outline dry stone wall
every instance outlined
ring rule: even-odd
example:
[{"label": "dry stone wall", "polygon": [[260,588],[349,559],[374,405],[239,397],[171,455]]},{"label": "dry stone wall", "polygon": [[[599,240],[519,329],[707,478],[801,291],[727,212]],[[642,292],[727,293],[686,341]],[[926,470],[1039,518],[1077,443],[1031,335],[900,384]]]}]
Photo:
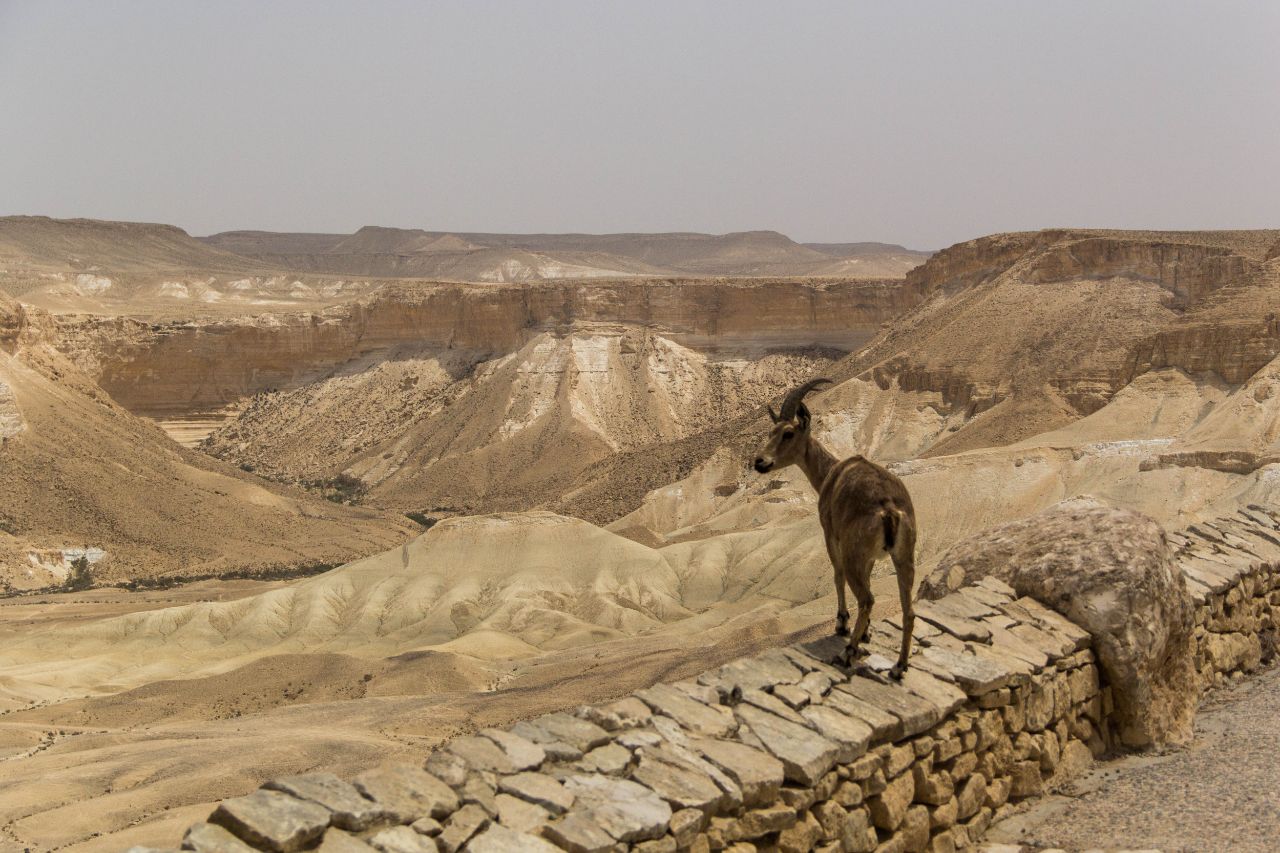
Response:
[{"label": "dry stone wall", "polygon": [[[432,752],[422,764],[377,768],[346,782],[324,772],[280,779],[247,796],[227,800],[185,836],[183,848],[201,853],[319,850],[328,853],[397,853],[543,851],[948,851],[975,846],[993,819],[1078,773],[1114,747],[1111,697],[1084,629],[997,580],[987,578],[939,600],[919,603],[918,650],[902,682],[886,678],[900,633],[892,619],[874,622],[866,653],[851,670],[841,662],[842,641],[835,638],[772,650],[736,661],[687,681],[652,686],[612,703],[552,714],[457,738]],[[1261,507],[1192,528],[1173,537],[1196,602],[1195,654],[1198,676],[1206,687],[1254,668],[1271,654],[1280,594],[1280,518]]]}]

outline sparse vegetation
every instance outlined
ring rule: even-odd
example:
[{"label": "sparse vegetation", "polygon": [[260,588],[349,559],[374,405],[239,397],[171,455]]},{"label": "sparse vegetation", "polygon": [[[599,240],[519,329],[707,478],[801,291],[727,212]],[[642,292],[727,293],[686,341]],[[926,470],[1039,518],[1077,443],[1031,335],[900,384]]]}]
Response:
[{"label": "sparse vegetation", "polygon": [[358,477],[342,472],[331,478],[305,481],[300,482],[303,487],[318,493],[327,500],[336,503],[351,505],[359,503],[368,490],[368,484]]},{"label": "sparse vegetation", "polygon": [[87,556],[81,555],[71,562],[68,576],[63,585],[63,590],[71,592],[87,590],[93,586],[92,568]]},{"label": "sparse vegetation", "polygon": [[420,525],[425,529],[429,529],[437,523],[439,519],[428,515],[420,511],[411,511],[404,514],[409,518]]}]

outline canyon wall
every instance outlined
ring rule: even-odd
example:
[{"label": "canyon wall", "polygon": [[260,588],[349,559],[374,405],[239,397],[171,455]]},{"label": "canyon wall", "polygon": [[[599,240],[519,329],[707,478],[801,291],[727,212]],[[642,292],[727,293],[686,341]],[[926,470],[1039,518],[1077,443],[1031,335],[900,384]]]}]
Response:
[{"label": "canyon wall", "polygon": [[95,376],[112,397],[133,412],[158,417],[212,410],[264,390],[290,387],[324,376],[347,363],[397,358],[408,352],[452,351],[471,354],[478,360],[512,352],[540,333],[597,325],[647,327],[687,347],[728,357],[757,357],[772,349],[818,347],[850,351],[870,341],[883,323],[917,304],[919,294],[896,279],[822,280],[646,280],[590,283],[578,282],[513,285],[422,284],[389,285],[372,297],[318,312],[208,321],[149,322],[130,318],[61,317],[62,348]]},{"label": "canyon wall", "polygon": [[[1116,744],[1111,687],[1083,628],[990,577],[934,602],[920,603],[916,634],[921,649],[901,683],[883,678],[899,636],[897,623],[873,622],[868,655],[852,673],[841,660],[844,641],[838,638],[774,649],[673,684],[659,684],[608,704],[557,713],[455,739],[428,755],[422,767],[405,765],[369,770],[350,782],[316,772],[272,781],[254,793],[222,802],[208,820],[187,831],[185,850],[477,851],[703,851],[733,849],[741,842],[766,850],[933,851],[969,848],[1018,801],[1036,797],[1083,771]],[[1195,661],[1203,686],[1255,669],[1273,644],[1280,610],[1280,518],[1252,506],[1235,515],[1170,536],[1196,606]]]}]

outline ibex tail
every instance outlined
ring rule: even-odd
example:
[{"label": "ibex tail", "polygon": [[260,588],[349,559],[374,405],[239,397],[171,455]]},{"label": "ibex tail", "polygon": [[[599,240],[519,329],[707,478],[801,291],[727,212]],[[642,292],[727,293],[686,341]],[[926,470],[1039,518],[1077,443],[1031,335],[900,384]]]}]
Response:
[{"label": "ibex tail", "polygon": [[880,512],[883,528],[885,551],[892,551],[896,543],[901,517],[900,511],[891,505],[885,505]]}]

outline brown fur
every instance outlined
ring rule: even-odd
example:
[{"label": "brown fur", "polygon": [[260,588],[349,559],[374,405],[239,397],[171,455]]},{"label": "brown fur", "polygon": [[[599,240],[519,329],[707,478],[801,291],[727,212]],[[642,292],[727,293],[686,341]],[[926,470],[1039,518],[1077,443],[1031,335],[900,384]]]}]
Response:
[{"label": "brown fur", "polygon": [[837,598],[837,634],[849,636],[846,585],[858,604],[857,617],[848,647],[851,659],[867,632],[874,600],[870,582],[874,561],[886,555],[892,559],[897,577],[903,615],[903,634],[899,658],[891,674],[899,678],[908,666],[914,619],[912,602],[916,524],[911,498],[901,480],[883,467],[859,455],[838,461],[810,433],[811,416],[802,401],[791,397],[801,397],[817,383],[811,383],[790,394],[779,415],[770,412],[776,423],[753,464],[760,473],[797,464],[806,474],[819,497],[819,516],[833,569]]}]

